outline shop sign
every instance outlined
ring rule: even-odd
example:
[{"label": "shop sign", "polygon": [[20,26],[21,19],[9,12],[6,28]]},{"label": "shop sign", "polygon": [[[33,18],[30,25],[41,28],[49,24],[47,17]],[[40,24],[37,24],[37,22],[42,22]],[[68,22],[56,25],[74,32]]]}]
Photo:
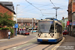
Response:
[{"label": "shop sign", "polygon": [[69,25],[72,25],[72,23],[71,21]]},{"label": "shop sign", "polygon": [[75,25],[75,22],[73,22],[72,25]]}]

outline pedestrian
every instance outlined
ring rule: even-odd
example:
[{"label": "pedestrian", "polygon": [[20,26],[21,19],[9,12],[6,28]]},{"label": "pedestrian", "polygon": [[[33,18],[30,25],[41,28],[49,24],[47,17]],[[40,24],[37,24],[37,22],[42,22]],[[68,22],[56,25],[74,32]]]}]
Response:
[{"label": "pedestrian", "polygon": [[11,33],[9,29],[8,34],[8,39],[10,39],[10,38]]}]

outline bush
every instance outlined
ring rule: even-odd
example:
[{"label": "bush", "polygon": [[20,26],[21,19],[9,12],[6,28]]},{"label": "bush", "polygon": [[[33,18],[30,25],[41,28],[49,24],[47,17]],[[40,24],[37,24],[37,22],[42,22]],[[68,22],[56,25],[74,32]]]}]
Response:
[{"label": "bush", "polygon": [[14,31],[14,29],[12,28],[9,29],[11,33],[11,37],[13,35]]},{"label": "bush", "polygon": [[7,13],[2,14],[4,13],[0,13],[0,26],[5,27],[3,26],[11,27],[9,26],[14,26],[14,25],[16,22],[12,20],[13,16],[12,15],[8,15]]},{"label": "bush", "polygon": [[9,30],[9,27],[5,27],[7,28],[0,28],[0,30]]},{"label": "bush", "polygon": [[7,27],[5,28],[0,28],[0,30],[10,30],[11,34],[11,37],[13,35],[14,31],[14,29],[12,28]]}]

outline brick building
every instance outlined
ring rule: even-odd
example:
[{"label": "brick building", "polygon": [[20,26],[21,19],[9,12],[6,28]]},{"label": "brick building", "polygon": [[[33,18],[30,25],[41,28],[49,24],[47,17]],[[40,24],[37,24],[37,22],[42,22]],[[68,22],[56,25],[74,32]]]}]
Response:
[{"label": "brick building", "polygon": [[33,26],[37,26],[35,25],[38,21],[38,20],[34,18],[17,18],[17,22],[19,26],[19,28],[23,27],[24,26],[25,27],[32,28],[32,19],[33,21]]},{"label": "brick building", "polygon": [[75,0],[69,0],[68,9],[68,16],[67,27],[70,35],[74,35],[75,29]]},{"label": "brick building", "polygon": [[[9,15],[14,16],[15,12],[14,11],[14,7],[12,2],[0,2],[0,13],[7,13]],[[12,21],[14,18],[13,16]]]},{"label": "brick building", "polygon": [[[0,2],[0,13],[4,13],[2,14],[6,13],[11,16],[14,16],[15,13],[14,11],[14,7],[12,2]],[[0,30],[0,39],[9,37],[7,36],[8,32],[7,34],[8,30]],[[11,35],[14,36],[16,34]],[[14,17],[11,19],[13,20]],[[0,26],[1,28],[1,24]]]},{"label": "brick building", "polygon": [[12,2],[0,2],[0,13],[7,13],[9,15],[14,16],[15,12],[14,11],[14,7]]}]

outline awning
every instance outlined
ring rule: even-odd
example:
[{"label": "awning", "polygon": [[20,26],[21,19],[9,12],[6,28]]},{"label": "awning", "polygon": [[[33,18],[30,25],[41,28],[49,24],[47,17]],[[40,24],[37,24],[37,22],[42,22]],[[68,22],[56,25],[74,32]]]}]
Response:
[{"label": "awning", "polygon": [[67,27],[70,23],[69,20],[68,22],[67,20]]}]

